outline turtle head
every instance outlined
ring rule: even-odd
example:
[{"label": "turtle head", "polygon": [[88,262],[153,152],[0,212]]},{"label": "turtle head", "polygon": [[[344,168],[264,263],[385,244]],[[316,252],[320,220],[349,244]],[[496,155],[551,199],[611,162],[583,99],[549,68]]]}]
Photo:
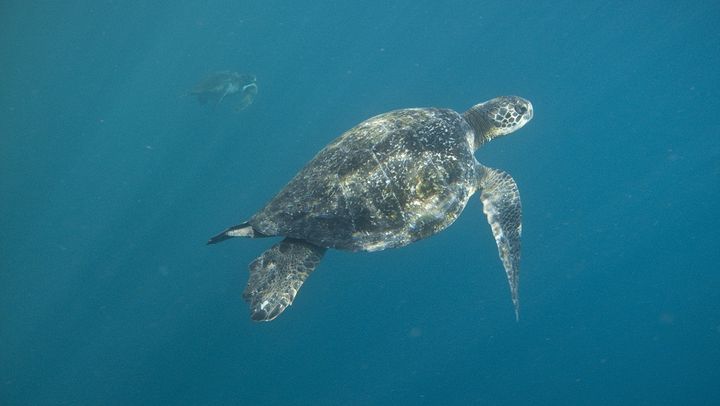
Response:
[{"label": "turtle head", "polygon": [[257,80],[255,75],[251,74],[241,74],[239,78],[240,80],[244,85],[251,84],[255,83],[256,81]]},{"label": "turtle head", "polygon": [[495,138],[509,134],[521,128],[533,118],[533,108],[531,103],[526,99],[516,96],[501,96],[476,105],[465,112],[463,116],[474,131],[475,135],[475,148],[477,149],[483,144]]}]

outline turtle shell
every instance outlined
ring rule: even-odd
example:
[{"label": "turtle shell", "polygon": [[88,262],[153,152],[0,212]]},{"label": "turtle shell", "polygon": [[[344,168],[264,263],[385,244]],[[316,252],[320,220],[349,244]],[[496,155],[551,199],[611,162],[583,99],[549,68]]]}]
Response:
[{"label": "turtle shell", "polygon": [[340,249],[373,251],[405,245],[438,232],[449,226],[459,216],[476,187],[475,160],[472,147],[473,133],[466,121],[456,112],[448,109],[419,108],[392,111],[366,120],[343,134],[323,149],[261,210],[248,220],[254,229],[265,235],[278,235],[305,240],[320,246]]}]

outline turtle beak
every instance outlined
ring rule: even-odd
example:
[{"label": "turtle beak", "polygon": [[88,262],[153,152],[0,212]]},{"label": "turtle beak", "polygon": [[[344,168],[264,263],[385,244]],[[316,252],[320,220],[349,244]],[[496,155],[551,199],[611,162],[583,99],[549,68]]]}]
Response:
[{"label": "turtle beak", "polygon": [[522,116],[518,118],[525,122],[530,121],[533,117],[533,108],[532,103],[528,100],[524,98],[517,96],[513,96],[510,98],[514,99],[511,104],[514,104],[516,112],[522,114]]},{"label": "turtle beak", "polygon": [[531,102],[529,101],[527,101],[527,111],[524,115],[525,119],[528,121],[530,121],[533,117],[533,107]]}]

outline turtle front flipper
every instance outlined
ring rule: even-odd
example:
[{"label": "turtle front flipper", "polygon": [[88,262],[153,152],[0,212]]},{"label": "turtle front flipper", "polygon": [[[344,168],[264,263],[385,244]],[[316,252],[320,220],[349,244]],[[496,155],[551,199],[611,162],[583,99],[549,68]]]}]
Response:
[{"label": "turtle front flipper", "polygon": [[257,94],[258,90],[256,83],[252,83],[247,85],[243,86],[241,93],[242,97],[236,109],[239,112],[245,109],[252,104]]},{"label": "turtle front flipper", "polygon": [[249,303],[251,310],[251,318],[256,321],[269,321],[275,318],[291,305],[298,291],[306,279],[316,267],[324,255],[326,248],[320,247],[301,240],[286,238],[266,251],[249,265],[250,274],[248,284],[243,293],[243,298]]},{"label": "turtle front flipper", "polygon": [[517,320],[519,316],[519,301],[518,290],[519,280],[520,242],[522,226],[521,221],[522,214],[520,197],[518,188],[513,178],[505,172],[478,164],[477,167],[478,171],[479,187],[481,191],[480,198],[483,204],[483,210],[491,227],[508,280],[510,287],[512,300]]}]

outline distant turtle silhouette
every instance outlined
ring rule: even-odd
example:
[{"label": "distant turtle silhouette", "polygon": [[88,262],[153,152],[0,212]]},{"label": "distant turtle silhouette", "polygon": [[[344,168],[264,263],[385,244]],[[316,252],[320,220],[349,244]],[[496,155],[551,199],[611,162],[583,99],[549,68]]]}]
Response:
[{"label": "distant turtle silhouette", "polygon": [[253,102],[258,90],[255,75],[238,73],[229,71],[220,71],[210,75],[194,86],[189,95],[195,96],[202,105],[209,101],[213,101],[215,106],[219,105],[226,97],[240,92],[241,98],[240,103],[236,108],[237,112],[243,110],[249,106]]},{"label": "distant turtle silhouette", "polygon": [[346,132],[323,149],[272,199],[246,222],[232,227],[211,238],[208,245],[234,237],[257,237],[285,236],[283,240],[271,247],[249,265],[250,275],[243,297],[250,304],[252,320],[267,321],[274,319],[291,304],[304,281],[316,267],[328,248],[356,251],[374,251],[403,246],[437,233],[452,224],[463,210],[471,195],[478,190],[508,278],[516,316],[519,308],[518,292],[521,224],[521,205],[518,189],[512,177],[505,172],[482,165],[474,157],[474,151],[490,140],[510,133],[524,126],[534,116],[530,101],[514,96],[502,96],[474,106],[462,114],[449,109],[416,108],[393,111],[368,119]]}]

